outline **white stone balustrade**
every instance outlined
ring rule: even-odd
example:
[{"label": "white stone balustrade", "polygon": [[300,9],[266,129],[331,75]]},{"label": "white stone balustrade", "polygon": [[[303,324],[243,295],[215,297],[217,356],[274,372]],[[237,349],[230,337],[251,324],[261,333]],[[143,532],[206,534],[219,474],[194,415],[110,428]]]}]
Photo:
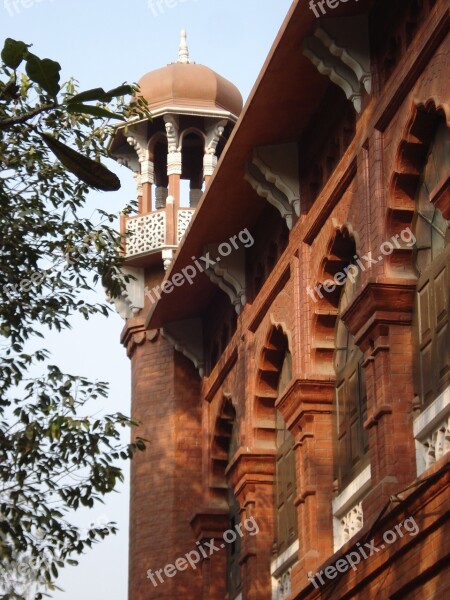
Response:
[{"label": "white stone balustrade", "polygon": [[126,259],[135,256],[157,250],[165,246],[166,242],[166,214],[164,210],[159,211],[140,216],[132,217],[128,218],[126,222],[126,230],[130,235],[126,240]]},{"label": "white stone balustrade", "polygon": [[[130,217],[126,221],[126,231],[130,234],[126,241],[126,247],[125,254],[126,258],[130,258],[156,251],[160,251],[169,246],[173,248],[168,242],[167,227],[168,229],[168,217],[164,208],[148,214]],[[176,227],[176,244],[179,244],[193,216],[195,209],[187,208],[178,209]]]},{"label": "white stone balustrade", "polygon": [[297,539],[289,548],[273,561],[271,565],[272,585],[272,600],[287,600],[291,595],[291,586],[292,568],[297,560],[299,545],[299,543]]},{"label": "white stone balustrade", "polygon": [[332,501],[333,511],[334,545],[334,550],[336,551],[349,541],[357,532],[361,530],[364,524],[362,501],[370,489],[371,481],[371,473],[370,464]]},{"label": "white stone balustrade", "polygon": [[414,435],[416,442],[417,473],[420,475],[450,451],[450,386],[445,391],[436,398],[429,406],[424,409],[414,422]]},{"label": "white stone balustrade", "polygon": [[179,244],[183,236],[187,229],[195,211],[195,209],[181,209],[178,211],[177,230],[177,240]]}]

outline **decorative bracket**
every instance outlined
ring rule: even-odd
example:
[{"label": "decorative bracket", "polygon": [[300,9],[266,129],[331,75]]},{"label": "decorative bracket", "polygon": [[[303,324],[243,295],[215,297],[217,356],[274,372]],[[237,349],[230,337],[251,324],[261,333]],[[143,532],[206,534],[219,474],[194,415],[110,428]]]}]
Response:
[{"label": "decorative bracket", "polygon": [[212,176],[217,165],[217,157],[216,153],[218,144],[224,132],[227,121],[225,120],[220,120],[218,121],[214,121],[207,129],[205,144],[205,151],[203,163],[203,172],[204,176]]},{"label": "decorative bracket", "polygon": [[182,171],[182,157],[180,140],[179,121],[178,116],[170,114],[164,116],[165,126],[166,130],[168,145],[167,168],[167,173],[169,176],[175,174],[181,175]]},{"label": "decorative bracket", "polygon": [[123,275],[129,275],[135,278],[131,280],[127,283],[125,288],[120,296],[114,299],[107,297],[108,301],[115,306],[116,311],[124,321],[137,315],[144,306],[144,270],[140,268],[129,268],[122,268]]},{"label": "decorative bracket", "polygon": [[154,173],[154,163],[149,158],[149,153],[146,140],[143,136],[134,133],[128,136],[127,141],[129,145],[133,147],[137,155],[139,163],[139,171],[137,171],[138,181],[138,196],[143,194],[139,192],[139,187],[146,183],[153,184],[155,180]]},{"label": "decorative bracket", "polygon": [[241,313],[242,308],[246,303],[245,270],[245,249],[241,248],[234,250],[227,256],[222,256],[219,250],[220,244],[208,245],[204,250],[204,254],[208,253],[217,257],[213,266],[205,269],[205,273],[211,281],[226,293],[234,306],[237,314]]},{"label": "decorative bracket", "polygon": [[168,340],[171,345],[189,359],[198,370],[201,378],[204,374],[203,330],[201,319],[197,318],[170,323],[165,325],[162,331],[163,337]]},{"label": "decorative bracket", "polygon": [[313,36],[306,38],[304,45],[304,53],[322,74],[326,75],[343,90],[347,98],[351,100],[357,113],[361,113],[361,85],[370,95],[372,87],[368,25],[366,16],[351,17],[322,20],[316,28]]},{"label": "decorative bracket", "polygon": [[255,190],[259,196],[264,198],[275,207],[286,221],[288,228],[292,229],[294,219],[300,215],[300,202],[298,166],[298,149],[297,144],[292,143],[255,148],[253,153],[252,162],[247,165],[245,178]]}]

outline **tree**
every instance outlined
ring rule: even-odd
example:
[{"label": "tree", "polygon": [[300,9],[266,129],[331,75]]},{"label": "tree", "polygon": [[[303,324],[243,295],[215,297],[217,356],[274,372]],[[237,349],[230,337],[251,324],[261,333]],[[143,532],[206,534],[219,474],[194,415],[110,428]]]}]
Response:
[{"label": "tree", "polygon": [[[39,59],[24,42],[7,39],[1,54],[0,82],[0,341],[0,464],[0,590],[3,599],[42,598],[43,583],[52,590],[60,567],[77,562],[72,558],[116,530],[114,524],[92,528],[86,533],[70,523],[69,512],[82,506],[91,507],[105,495],[113,491],[123,477],[119,461],[128,459],[146,446],[141,438],[122,448],[119,429],[136,424],[121,413],[94,419],[87,414],[86,401],[107,396],[107,383],[88,381],[85,377],[62,373],[45,348],[30,351],[30,346],[43,337],[47,328],[59,331],[70,328],[70,316],[80,312],[86,319],[97,313],[107,315],[110,309],[105,304],[88,302],[86,297],[100,279],[111,297],[119,296],[126,284],[126,278],[121,275],[120,237],[111,226],[116,217],[102,210],[97,211],[99,222],[82,215],[90,188],[112,191],[120,188],[119,179],[99,161],[107,155],[107,139],[111,132],[110,119],[125,120],[148,115],[145,103],[140,97],[135,86],[124,85],[106,92],[100,88],[79,93],[75,80],[60,86],[60,64],[49,59]],[[129,104],[123,99],[132,96]]]}]

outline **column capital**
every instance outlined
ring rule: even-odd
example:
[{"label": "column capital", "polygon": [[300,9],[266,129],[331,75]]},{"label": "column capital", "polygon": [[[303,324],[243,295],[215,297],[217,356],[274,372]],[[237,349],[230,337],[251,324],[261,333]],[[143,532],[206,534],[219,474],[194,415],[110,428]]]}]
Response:
[{"label": "column capital", "polygon": [[317,375],[310,378],[293,381],[284,394],[278,400],[275,406],[281,412],[289,430],[296,436],[299,432],[303,432],[308,423],[313,423],[315,414],[330,414],[332,410],[332,406],[334,398],[335,380],[327,376],[321,376]]},{"label": "column capital", "polygon": [[342,319],[354,337],[357,344],[364,350],[369,344],[369,336],[374,335],[385,335],[386,327],[379,326],[400,325],[410,325],[412,321],[416,286],[416,281],[411,279],[398,279],[387,278],[375,281],[369,281],[365,287],[359,292],[342,314]]},{"label": "column capital", "polygon": [[196,513],[191,519],[190,524],[198,541],[206,539],[217,539],[222,538],[223,534],[229,527],[229,510],[212,508],[208,507]]},{"label": "column capital", "polygon": [[266,484],[272,485],[275,477],[275,463],[276,449],[250,449],[240,448],[235,454],[226,470],[226,474],[234,490],[236,496],[244,491],[247,501],[247,494],[251,496],[254,492],[257,485]]},{"label": "column capital", "polygon": [[167,176],[174,175],[181,175],[182,171],[182,152],[169,152],[167,156]]},{"label": "column capital", "polygon": [[131,358],[137,346],[139,346],[145,343],[155,343],[159,337],[159,330],[155,329],[151,330],[146,330],[144,324],[141,319],[128,319],[127,324],[122,332],[121,339],[121,343],[127,350],[128,357]]}]

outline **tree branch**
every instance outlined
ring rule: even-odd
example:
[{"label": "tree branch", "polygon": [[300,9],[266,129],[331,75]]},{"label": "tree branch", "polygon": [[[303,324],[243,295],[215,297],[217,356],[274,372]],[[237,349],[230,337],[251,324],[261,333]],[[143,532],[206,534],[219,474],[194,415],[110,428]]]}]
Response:
[{"label": "tree branch", "polygon": [[24,123],[41,113],[49,111],[56,108],[56,104],[52,103],[47,105],[41,106],[26,114],[18,117],[13,117],[6,119],[0,120],[0,130],[5,129],[13,125]]}]

